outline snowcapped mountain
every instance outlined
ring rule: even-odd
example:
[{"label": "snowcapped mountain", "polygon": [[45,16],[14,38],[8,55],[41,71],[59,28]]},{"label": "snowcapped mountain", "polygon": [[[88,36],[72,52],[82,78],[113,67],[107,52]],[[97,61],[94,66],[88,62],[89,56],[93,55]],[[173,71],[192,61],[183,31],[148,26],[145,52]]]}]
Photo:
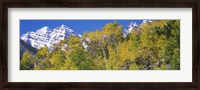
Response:
[{"label": "snowcapped mountain", "polygon": [[[49,27],[45,26],[39,29],[34,32],[32,31],[22,35],[20,38],[22,40],[27,44],[37,49],[41,49],[40,48],[45,46],[45,45],[50,49],[48,50],[53,50],[53,45],[60,42],[60,40],[64,40],[64,38],[68,38],[70,34],[71,35],[79,37],[81,37],[81,35],[76,33],[72,29],[67,26],[63,24],[60,26],[59,26],[54,29],[50,29]],[[138,27],[140,26],[135,22],[130,22],[130,24],[124,29],[122,33],[123,33],[122,37],[126,37],[127,35],[133,31],[136,33],[139,33]],[[143,23],[150,23],[153,21],[149,20],[143,20]],[[83,43],[83,46],[86,48],[87,47],[85,43]],[[66,44],[65,46],[67,46]]]},{"label": "snowcapped mountain", "polygon": [[125,37],[130,33],[131,33],[132,30],[135,30],[136,31],[138,27],[137,23],[136,22],[132,23],[134,22],[130,22],[130,24],[124,29],[122,33],[124,34],[121,36]]},{"label": "snowcapped mountain", "polygon": [[152,23],[154,21],[150,20],[143,20],[143,23]]},{"label": "snowcapped mountain", "polygon": [[[131,22],[130,23],[122,32],[122,37],[125,37],[134,30],[135,33],[139,33],[140,32],[138,28],[140,26],[136,24],[138,23],[134,22],[135,23]],[[150,20],[143,20],[142,24],[143,23],[152,23],[154,21]]]},{"label": "snowcapped mountain", "polygon": [[40,29],[36,30],[36,32],[30,31],[32,32],[27,32],[27,33],[21,36],[21,39],[28,44],[37,49],[41,49],[40,48],[45,46],[46,45],[51,51],[53,48],[53,44],[55,44],[59,42],[61,41],[59,40],[64,40],[64,38],[68,38],[70,34],[71,35],[81,37],[81,35],[75,33],[72,29],[65,25],[62,25],[54,29],[53,30],[49,28],[46,26],[45,26]]}]

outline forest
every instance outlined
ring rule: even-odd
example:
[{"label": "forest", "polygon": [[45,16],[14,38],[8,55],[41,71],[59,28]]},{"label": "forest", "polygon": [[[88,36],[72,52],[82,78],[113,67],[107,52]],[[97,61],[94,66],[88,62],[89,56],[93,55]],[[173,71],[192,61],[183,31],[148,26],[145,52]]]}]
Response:
[{"label": "forest", "polygon": [[[54,45],[54,49],[50,52],[47,46],[46,46],[38,50],[35,55],[30,53],[28,50],[24,52],[20,61],[20,70],[180,70],[180,20],[155,20],[151,23],[143,23],[135,30],[134,30],[125,37],[122,37],[122,33],[123,27],[116,22],[106,24],[101,30],[97,30],[94,32],[86,32],[80,37],[75,36],[71,35],[67,38]],[[67,47],[62,48],[66,43]],[[87,45],[84,48],[83,44]]]}]

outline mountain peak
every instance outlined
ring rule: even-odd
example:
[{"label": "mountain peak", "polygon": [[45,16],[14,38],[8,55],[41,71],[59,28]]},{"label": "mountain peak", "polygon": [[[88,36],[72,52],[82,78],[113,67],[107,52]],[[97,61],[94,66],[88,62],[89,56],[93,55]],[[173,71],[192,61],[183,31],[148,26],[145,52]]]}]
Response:
[{"label": "mountain peak", "polygon": [[41,28],[36,31],[36,32],[41,33],[50,33],[51,31],[51,29],[47,26],[45,26]]},{"label": "mountain peak", "polygon": [[132,23],[134,22],[130,22],[129,27],[137,27],[138,26],[136,22]]},{"label": "mountain peak", "polygon": [[48,26],[45,26],[40,29],[48,29]]},{"label": "mountain peak", "polygon": [[70,28],[64,24],[63,24],[59,27],[68,28]]},{"label": "mountain peak", "polygon": [[50,50],[52,50],[53,46],[53,44],[59,43],[61,41],[59,40],[64,40],[64,38],[68,38],[69,35],[77,36],[81,36],[77,34],[71,29],[67,26],[63,24],[62,25],[52,30],[47,26],[45,26],[39,29],[34,32],[34,31],[29,32],[31,33],[27,32],[26,34],[22,35],[21,39],[33,47],[37,49],[41,49],[40,48],[45,46],[46,44],[47,46],[49,49]]},{"label": "mountain peak", "polygon": [[21,36],[27,36],[31,33],[29,31],[23,35]]},{"label": "mountain peak", "polygon": [[146,23],[147,21],[148,20],[143,20],[142,24],[143,23]]},{"label": "mountain peak", "polygon": [[143,20],[142,24],[143,23],[152,23],[152,20]]},{"label": "mountain peak", "polygon": [[39,29],[40,30],[49,30],[51,29],[47,26],[45,26]]},{"label": "mountain peak", "polygon": [[23,34],[20,38],[24,41],[27,42],[30,37],[30,32],[26,32],[28,33]]},{"label": "mountain peak", "polygon": [[59,31],[70,32],[74,32],[72,29],[67,26],[63,24],[60,26],[55,28],[54,30]]},{"label": "mountain peak", "polygon": [[130,22],[130,24],[124,29],[122,33],[123,33],[122,37],[126,37],[128,34],[132,32],[132,30],[135,30],[136,31],[138,27],[137,23],[135,22]]},{"label": "mountain peak", "polygon": [[58,28],[63,29],[64,28],[65,29],[70,28],[64,24],[62,24],[55,29],[60,29]]}]

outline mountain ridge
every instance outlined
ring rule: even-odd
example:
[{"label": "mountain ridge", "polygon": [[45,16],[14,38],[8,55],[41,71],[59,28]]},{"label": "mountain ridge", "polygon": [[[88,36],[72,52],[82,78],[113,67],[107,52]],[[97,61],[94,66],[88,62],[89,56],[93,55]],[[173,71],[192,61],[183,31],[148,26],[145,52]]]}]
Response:
[{"label": "mountain ridge", "polygon": [[[57,44],[58,43],[62,40],[64,40],[64,38],[68,38],[71,35],[79,37],[81,37],[81,35],[76,33],[74,30],[67,26],[63,24],[53,29],[51,29],[47,26],[45,26],[39,29],[34,32],[33,31],[25,33],[19,38],[29,45],[37,49],[39,49],[45,46],[45,45],[50,49],[48,50],[53,50],[53,44]],[[130,32],[134,31],[136,33],[140,32],[138,30],[139,25],[135,22],[130,22],[130,24],[124,28],[124,30],[122,32],[122,37],[124,37],[125,38]],[[150,23],[153,21],[149,20],[143,20],[143,23]]]},{"label": "mountain ridge", "polygon": [[31,54],[35,55],[37,53],[37,49],[29,45],[22,40],[20,38],[20,61],[22,57],[22,56],[25,51],[29,51]]},{"label": "mountain ridge", "polygon": [[21,36],[20,39],[21,39],[26,43],[37,49],[39,49],[45,46],[46,45],[51,51],[53,48],[53,44],[55,44],[61,41],[62,40],[64,40],[64,38],[68,38],[70,34],[71,35],[80,37],[80,35],[75,32],[70,28],[67,26],[63,24],[62,25],[57,27],[53,29],[51,29],[47,26],[45,26],[39,29],[34,32],[33,31],[29,32],[26,33]]}]

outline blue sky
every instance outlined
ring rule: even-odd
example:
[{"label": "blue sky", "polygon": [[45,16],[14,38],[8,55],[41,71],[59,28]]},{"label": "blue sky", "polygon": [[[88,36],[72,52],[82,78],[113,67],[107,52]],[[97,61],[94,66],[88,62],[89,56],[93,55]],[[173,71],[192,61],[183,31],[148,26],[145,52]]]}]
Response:
[{"label": "blue sky", "polygon": [[45,26],[47,26],[51,29],[53,29],[57,27],[62,25],[63,24],[69,27],[74,30],[77,34],[83,34],[85,32],[89,32],[99,30],[101,30],[103,26],[107,24],[108,23],[114,23],[112,22],[117,21],[121,26],[122,24],[123,28],[127,27],[130,23],[131,22],[136,22],[138,25],[142,23],[143,20],[20,20],[20,36],[21,36],[29,31],[35,31]]}]

